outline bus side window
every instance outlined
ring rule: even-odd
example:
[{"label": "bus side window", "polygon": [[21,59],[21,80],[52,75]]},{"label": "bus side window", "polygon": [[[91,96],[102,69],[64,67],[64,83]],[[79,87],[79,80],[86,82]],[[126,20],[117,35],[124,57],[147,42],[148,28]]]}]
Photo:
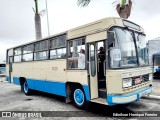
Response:
[{"label": "bus side window", "polygon": [[[68,64],[68,68],[71,69],[85,69],[85,54],[83,54],[82,55],[82,51],[83,49],[83,53],[85,52],[85,42],[84,38],[77,38],[79,39],[75,39],[68,42],[68,54],[67,52],[68,56],[68,61],[67,59]],[[82,62],[82,56],[84,60]],[[83,64],[83,68],[82,66]]]}]

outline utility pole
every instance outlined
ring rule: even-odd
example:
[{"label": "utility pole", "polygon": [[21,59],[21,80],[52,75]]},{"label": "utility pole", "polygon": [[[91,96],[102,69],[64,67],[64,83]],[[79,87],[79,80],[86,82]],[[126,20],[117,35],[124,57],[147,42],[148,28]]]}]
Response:
[{"label": "utility pole", "polygon": [[48,10],[47,0],[45,0],[46,4],[46,8],[47,16],[47,20],[48,32],[48,36],[50,36],[50,34],[49,23]]}]

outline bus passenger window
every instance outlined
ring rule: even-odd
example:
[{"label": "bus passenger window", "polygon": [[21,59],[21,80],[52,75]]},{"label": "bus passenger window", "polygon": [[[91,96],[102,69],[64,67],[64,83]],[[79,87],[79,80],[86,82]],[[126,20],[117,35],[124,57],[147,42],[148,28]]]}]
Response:
[{"label": "bus passenger window", "polygon": [[82,49],[81,48],[80,53],[78,60],[78,69],[85,69],[85,51],[86,50]]},{"label": "bus passenger window", "polygon": [[21,47],[14,49],[14,62],[21,62],[21,57],[22,51]]},{"label": "bus passenger window", "polygon": [[34,44],[29,44],[31,45],[27,45],[22,48],[23,55],[22,56],[22,60],[23,62],[28,61],[32,61],[33,59],[33,54],[34,50],[33,52],[34,48]]},{"label": "bus passenger window", "polygon": [[50,59],[65,59],[66,57],[66,37],[67,36],[64,35],[60,36],[54,37],[50,39]]},{"label": "bus passenger window", "polygon": [[45,41],[41,41],[35,44],[34,58],[34,60],[43,60],[48,59],[48,40],[43,40]]},{"label": "bus passenger window", "polygon": [[69,41],[68,46],[68,68],[71,69],[85,69],[85,40],[82,38],[77,38],[79,39],[75,39],[71,41]]}]

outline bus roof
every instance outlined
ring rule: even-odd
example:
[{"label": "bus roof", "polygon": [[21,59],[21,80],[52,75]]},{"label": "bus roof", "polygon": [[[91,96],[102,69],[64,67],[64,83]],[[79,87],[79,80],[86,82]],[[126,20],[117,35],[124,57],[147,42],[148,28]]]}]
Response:
[{"label": "bus roof", "polygon": [[134,24],[134,25],[139,27],[139,32],[144,32],[143,28],[136,24],[132,22],[121,18],[115,17],[106,17],[108,18],[104,18],[90,23],[74,28],[67,31],[52,35],[52,36],[47,37],[37,40],[32,41],[28,43],[23,44],[7,49],[7,50],[23,46],[29,44],[41,41],[52,38],[53,37],[59,36],[65,34],[67,34],[67,39],[72,39],[78,37],[84,36],[90,34],[108,29],[113,26],[118,26],[125,27],[124,23],[122,22],[124,21],[128,21],[128,23],[130,23]]},{"label": "bus roof", "polygon": [[7,49],[7,50],[19,47],[33,43],[41,41],[54,37],[62,35],[64,35],[68,32],[65,32],[67,31],[59,33],[46,37],[42,38],[38,40],[34,40],[30,42],[26,43],[13,47]]}]

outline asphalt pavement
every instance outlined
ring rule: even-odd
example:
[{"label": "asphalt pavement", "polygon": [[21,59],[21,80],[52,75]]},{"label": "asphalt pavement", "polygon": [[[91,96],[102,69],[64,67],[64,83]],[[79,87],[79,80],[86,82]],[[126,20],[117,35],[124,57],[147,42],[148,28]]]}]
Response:
[{"label": "asphalt pavement", "polygon": [[[144,111],[151,113],[155,113],[159,114],[160,108],[158,107],[160,103],[159,99],[155,99],[146,97],[145,99],[141,99],[140,101],[136,101],[130,104],[130,106],[126,107],[119,106],[111,107],[95,103],[91,103],[91,104],[90,108],[86,111],[77,109],[71,104],[67,104],[65,103],[65,99],[63,97],[59,97],[54,95],[37,92],[30,96],[26,96],[25,94],[20,91],[20,87],[16,85],[7,83],[6,81],[1,80],[0,85],[0,111],[50,111],[57,115],[58,116],[56,111],[58,111],[59,116],[69,116],[67,117],[59,117],[53,118],[52,116],[52,119],[66,120],[73,120],[71,119],[78,120],[82,120],[80,119],[89,120],[118,120],[148,120],[153,119],[151,120],[156,120],[160,119],[159,117],[152,117],[154,118],[148,117],[120,117],[114,116],[116,117],[112,117],[109,115],[120,113],[122,112],[127,115],[130,114],[138,114]],[[158,96],[159,94],[157,89],[159,89],[160,91],[160,81],[158,80],[154,80],[153,83],[153,90],[152,97],[154,96]],[[20,118],[14,117],[16,118],[12,118],[12,120],[23,120],[27,118]],[[70,113],[71,111],[71,115],[76,116],[82,116],[80,117],[69,117]],[[40,119],[38,118],[33,118],[32,119],[36,120]],[[46,119],[51,119],[47,117]],[[42,118],[42,119],[39,120],[45,120]],[[3,120],[1,117],[0,120],[2,119]],[[49,114],[52,115],[54,114]]]},{"label": "asphalt pavement", "polygon": [[159,96],[160,96],[160,78],[158,79],[154,79],[152,83],[153,87],[152,91],[152,95]]}]

